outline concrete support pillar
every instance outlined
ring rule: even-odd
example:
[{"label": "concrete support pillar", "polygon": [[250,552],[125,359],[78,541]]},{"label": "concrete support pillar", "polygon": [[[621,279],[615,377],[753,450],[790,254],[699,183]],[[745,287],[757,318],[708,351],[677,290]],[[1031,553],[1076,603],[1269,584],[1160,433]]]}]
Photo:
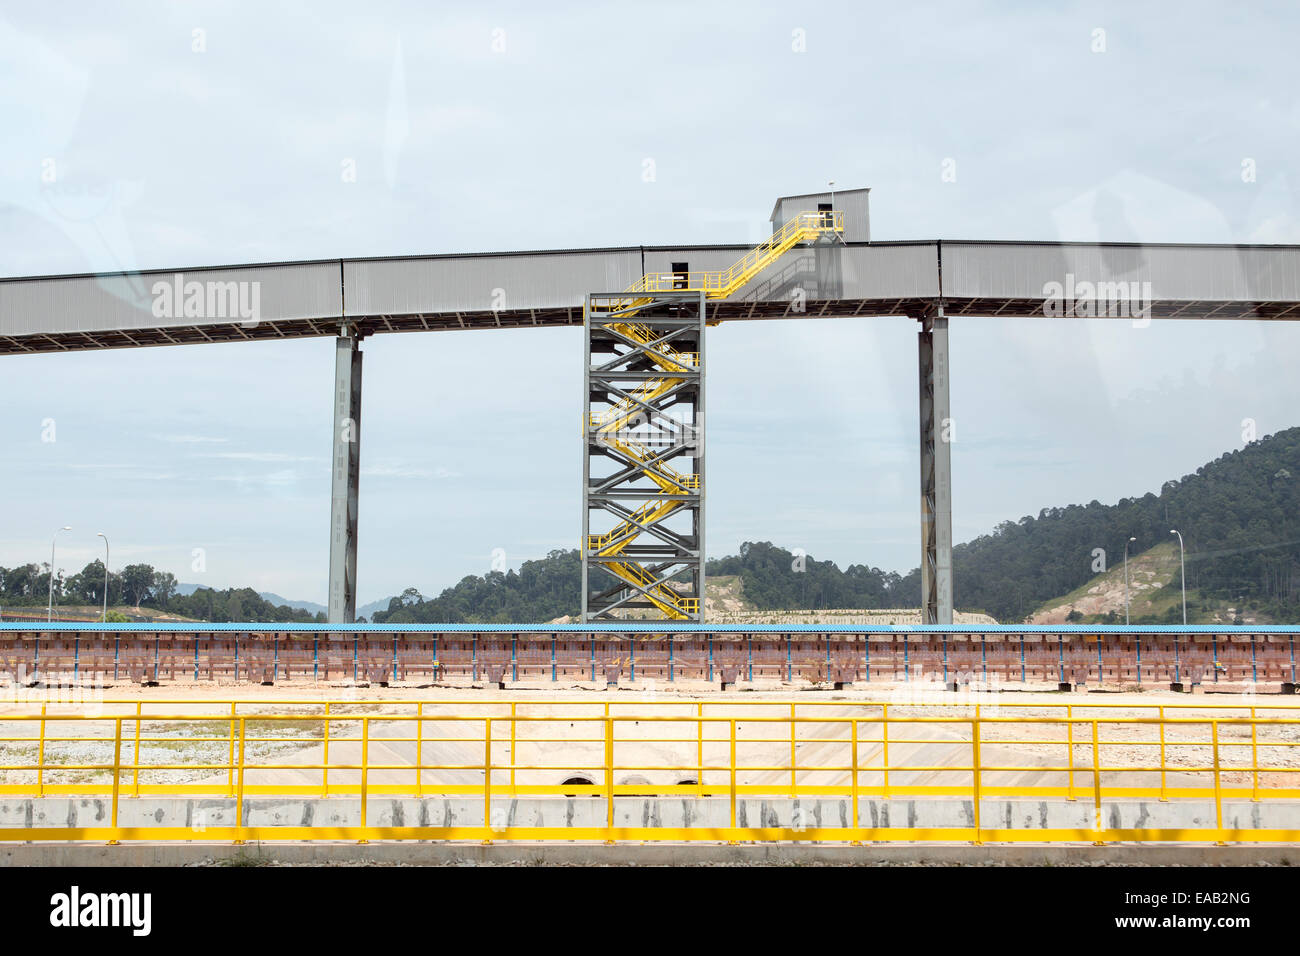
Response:
[{"label": "concrete support pillar", "polygon": [[362,356],[359,336],[340,335],[336,341],[336,354],[334,396],[334,414],[328,616],[329,623],[355,623],[356,593],[360,425]]},{"label": "concrete support pillar", "polygon": [[918,342],[920,417],[921,535],[922,624],[949,625],[953,623],[951,444],[955,437],[950,409],[948,324],[941,305],[937,304],[922,318]]}]

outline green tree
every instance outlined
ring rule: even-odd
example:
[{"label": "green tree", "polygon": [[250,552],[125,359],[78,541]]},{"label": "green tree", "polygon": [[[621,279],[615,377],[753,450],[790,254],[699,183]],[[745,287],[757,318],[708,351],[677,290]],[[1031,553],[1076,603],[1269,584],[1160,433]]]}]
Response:
[{"label": "green tree", "polygon": [[121,573],[122,585],[126,596],[130,603],[138,607],[145,603],[151,595],[154,582],[155,573],[153,568],[146,564],[134,564],[125,566]]}]

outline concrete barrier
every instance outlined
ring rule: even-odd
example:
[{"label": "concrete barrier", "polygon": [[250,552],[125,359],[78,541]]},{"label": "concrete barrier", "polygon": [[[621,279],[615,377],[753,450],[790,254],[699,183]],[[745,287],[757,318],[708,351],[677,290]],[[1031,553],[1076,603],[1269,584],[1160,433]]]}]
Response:
[{"label": "concrete barrier", "polygon": [[[716,828],[730,826],[730,801],[720,797],[616,797],[613,824],[619,827]],[[128,797],[119,799],[119,827],[186,827],[201,833],[204,828],[236,826],[234,798],[176,798]],[[741,797],[736,802],[736,826],[751,828],[844,828],[853,826],[851,800],[844,798],[801,799]],[[877,828],[973,828],[973,801],[959,798],[859,798],[857,826]],[[598,797],[494,798],[488,823],[494,827],[605,827],[606,801]],[[252,827],[300,826],[353,827],[362,825],[360,798],[254,798],[244,799],[242,825]],[[994,798],[981,801],[981,827],[988,829],[1091,829],[1097,824],[1096,809],[1090,800],[1037,800]],[[370,798],[365,825],[377,827],[434,826],[482,826],[485,807],[480,797]],[[105,827],[111,824],[110,798],[0,798],[0,841],[4,841],[4,828]],[[1101,826],[1116,829],[1203,829],[1217,826],[1213,800],[1108,800],[1103,803]],[[1300,800],[1225,800],[1222,806],[1223,826],[1232,829],[1300,829]]]},{"label": "concrete barrier", "polygon": [[0,844],[0,866],[48,866],[313,865],[346,863],[376,865],[594,865],[598,866],[727,865],[835,865],[1086,866],[1101,865],[1196,866],[1300,865],[1300,846],[1289,844],[1229,846],[1116,844],[1101,846],[1085,844],[944,845],[928,844],[881,844],[857,846],[800,843],[766,844],[655,843],[651,844],[502,843],[384,842],[366,844],[333,842],[242,845],[195,842],[191,843],[69,844]]}]

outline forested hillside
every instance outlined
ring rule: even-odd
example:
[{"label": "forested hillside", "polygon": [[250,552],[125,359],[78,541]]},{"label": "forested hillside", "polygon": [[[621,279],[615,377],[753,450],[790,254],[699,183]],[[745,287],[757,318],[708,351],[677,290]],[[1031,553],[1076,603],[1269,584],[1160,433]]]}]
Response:
[{"label": "forested hillside", "polygon": [[566,615],[577,615],[580,601],[581,575],[578,552],[574,550],[553,550],[543,559],[524,562],[519,571],[492,571],[483,576],[469,575],[434,598],[426,599],[414,588],[408,588],[402,595],[391,600],[388,610],[376,612],[372,621],[379,623],[454,623],[477,622],[491,623],[542,622]]},{"label": "forested hillside", "polygon": [[[957,608],[988,613],[1005,622],[1019,622],[1044,602],[1073,591],[1095,575],[1096,549],[1102,549],[1107,567],[1121,562],[1126,540],[1135,536],[1130,555],[1172,540],[1170,528],[1181,530],[1186,545],[1188,586],[1208,597],[1251,602],[1275,619],[1300,619],[1300,428],[1292,428],[1227,454],[1182,478],[1166,482],[1161,491],[1107,505],[1097,502],[1043,510],[1038,516],[1003,522],[993,533],[954,547],[955,601]],[[917,607],[920,599],[919,569],[903,574],[855,564],[842,571],[834,562],[802,557],[767,542],[742,544],[739,554],[708,561],[708,575],[739,575],[745,599],[759,610]],[[554,551],[545,559],[526,563],[519,571],[467,577],[435,599],[424,600],[413,589],[374,617],[376,621],[543,621],[579,612],[580,572],[577,551]],[[1180,587],[1177,575],[1169,586]]]},{"label": "forested hillside", "polygon": [[[995,532],[954,547],[955,600],[958,607],[983,610],[1006,622],[1018,622],[1044,602],[1072,591],[1094,575],[1094,549],[1103,549],[1108,567],[1121,563],[1126,539],[1136,537],[1130,555],[1176,539],[1169,532],[1178,529],[1185,541],[1187,585],[1208,597],[1251,602],[1277,620],[1300,619],[1300,428],[1291,428],[1224,455],[1178,480],[1167,481],[1160,491],[1107,506],[1097,502],[1043,510],[1038,516],[1003,522]],[[1169,586],[1179,588],[1178,575]]]},{"label": "forested hillside", "polygon": [[[556,551],[541,560],[525,562],[519,571],[491,572],[482,576],[468,576],[435,598],[425,599],[413,588],[391,601],[388,611],[375,613],[374,622],[406,623],[425,622],[537,622],[579,614],[581,579],[578,551]],[[738,575],[743,580],[745,599],[760,610],[777,609],[876,608],[916,606],[919,583],[915,572],[909,578],[856,565],[843,572],[832,562],[803,558],[767,542],[742,544],[739,555],[708,561],[706,575]],[[802,571],[794,571],[797,559]]]},{"label": "forested hillside", "polygon": [[743,583],[745,599],[760,610],[855,608],[860,609],[918,607],[920,595],[919,570],[905,576],[856,563],[843,571],[832,561],[818,561],[809,556],[798,555],[767,542],[747,543],[741,545],[740,554],[708,561],[706,575],[739,575]]},{"label": "forested hillside", "polygon": [[[249,621],[278,622],[298,621],[303,622],[323,621],[325,616],[267,602],[251,588],[231,588],[220,590],[202,587],[187,595],[177,594],[177,580],[171,573],[158,571],[148,564],[130,564],[107,576],[109,608],[125,605],[154,609],[183,617],[212,622]],[[0,607],[46,607],[50,594],[50,565],[33,563],[9,568],[0,567]],[[53,596],[55,605],[100,607],[104,602],[105,575],[103,562],[96,559],[74,574],[55,573]]]}]

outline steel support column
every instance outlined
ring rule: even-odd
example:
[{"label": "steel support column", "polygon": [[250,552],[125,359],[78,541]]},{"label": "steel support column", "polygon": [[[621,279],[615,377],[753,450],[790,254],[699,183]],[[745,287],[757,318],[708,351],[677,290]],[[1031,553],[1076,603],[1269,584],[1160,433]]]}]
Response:
[{"label": "steel support column", "polygon": [[334,392],[334,416],[328,617],[330,623],[355,623],[357,547],[362,356],[359,336],[343,334],[337,337]]},{"label": "steel support column", "polygon": [[953,621],[951,443],[955,437],[950,411],[948,321],[939,303],[922,318],[918,341],[920,417],[921,534],[921,607],[923,624],[951,625]]},{"label": "steel support column", "polygon": [[699,620],[704,587],[703,402],[705,295],[699,292],[659,292],[636,297],[623,293],[591,294],[586,302],[583,425],[582,577],[581,620],[615,619],[622,610],[650,611],[674,620]]}]

